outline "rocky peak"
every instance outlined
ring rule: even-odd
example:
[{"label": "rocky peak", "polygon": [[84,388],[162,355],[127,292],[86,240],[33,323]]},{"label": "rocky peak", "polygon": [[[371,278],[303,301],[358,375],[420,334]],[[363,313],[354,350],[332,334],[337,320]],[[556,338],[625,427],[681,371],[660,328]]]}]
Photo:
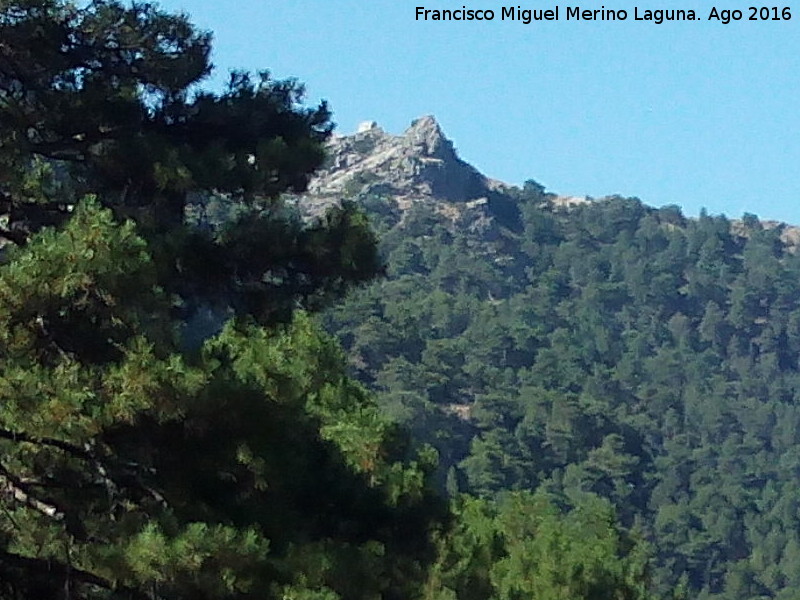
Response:
[{"label": "rocky peak", "polygon": [[[327,163],[312,179],[305,194],[296,199],[302,213],[309,217],[319,216],[329,207],[345,198],[364,200],[385,200],[403,213],[416,203],[423,202],[455,223],[467,223],[470,231],[479,230],[484,239],[489,239],[497,233],[497,215],[512,215],[516,210],[514,197],[508,193],[511,186],[485,177],[469,164],[460,159],[453,145],[433,116],[428,115],[415,119],[401,135],[393,135],[383,130],[376,121],[361,122],[354,134],[334,137],[329,143]],[[792,252],[800,252],[800,228],[777,222],[763,221],[762,226],[768,229],[780,228],[780,238]],[[549,194],[546,199],[550,208],[557,211],[569,211],[596,200],[582,196],[564,196]],[[735,220],[731,223],[736,234],[749,235],[741,222]],[[514,218],[506,218],[506,227]]]},{"label": "rocky peak", "polygon": [[452,142],[445,137],[438,123],[433,116],[428,115],[414,120],[403,136],[405,142],[422,156],[437,157],[443,160],[458,160]]},{"label": "rocky peak", "polygon": [[362,122],[355,134],[334,137],[328,147],[329,157],[325,166],[311,182],[302,203],[322,206],[340,198],[368,195],[389,196],[402,202],[429,200],[462,203],[486,196],[491,184],[477,170],[459,158],[451,141],[447,139],[434,117],[424,116],[413,121],[410,127],[400,136],[388,134],[373,121]]}]

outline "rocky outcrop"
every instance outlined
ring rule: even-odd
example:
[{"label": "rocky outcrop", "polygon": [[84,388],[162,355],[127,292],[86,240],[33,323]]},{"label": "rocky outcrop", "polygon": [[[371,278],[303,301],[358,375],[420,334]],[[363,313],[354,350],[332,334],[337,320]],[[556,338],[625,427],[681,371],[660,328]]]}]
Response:
[{"label": "rocky outcrop", "polygon": [[499,185],[487,179],[474,168],[459,158],[451,141],[446,138],[436,120],[431,115],[416,119],[402,135],[397,136],[387,133],[374,122],[363,122],[354,135],[336,137],[329,143],[329,160],[311,182],[307,192],[301,199],[301,206],[309,212],[316,213],[331,203],[343,198],[369,195],[392,197],[401,205],[423,200],[462,203],[486,197]]},{"label": "rocky outcrop", "polygon": [[[425,116],[415,120],[401,136],[387,133],[374,120],[360,123],[355,134],[335,137],[329,142],[327,163],[310,182],[307,192],[296,199],[302,212],[308,217],[320,216],[330,206],[346,198],[361,200],[370,198],[386,201],[403,212],[418,202],[423,202],[454,222],[480,233],[485,240],[498,236],[498,225],[513,226],[514,201],[508,184],[487,178],[459,157],[452,143],[445,135],[433,116]],[[548,194],[545,202],[555,211],[569,211],[589,202],[601,201],[582,196],[563,196]],[[782,240],[792,252],[800,248],[800,228],[776,222],[764,221],[763,226],[767,228],[780,227]],[[739,221],[732,220],[735,233],[747,234]]]}]

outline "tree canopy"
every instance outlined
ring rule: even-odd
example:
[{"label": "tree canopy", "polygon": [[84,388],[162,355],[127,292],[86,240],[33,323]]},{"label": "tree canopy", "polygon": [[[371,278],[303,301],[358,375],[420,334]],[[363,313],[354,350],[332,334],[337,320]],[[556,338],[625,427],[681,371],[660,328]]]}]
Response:
[{"label": "tree canopy", "polygon": [[[507,192],[520,209],[516,227],[473,228],[422,202],[406,210],[390,197],[364,199],[363,204],[383,232],[381,241],[389,275],[325,313],[326,324],[347,349],[354,374],[375,390],[385,411],[410,428],[418,442],[435,445],[442,460],[437,475],[439,489],[501,499],[510,491],[544,490],[566,505],[599,495],[612,502],[623,525],[639,530],[654,548],[652,575],[656,591],[663,596],[679,592],[703,599],[793,598],[798,590],[798,403],[800,399],[800,255],[786,226],[761,222],[751,214],[736,222],[721,216],[684,217],[676,207],[651,208],[634,198],[609,197],[565,208],[535,183]],[[495,219],[490,211],[479,218]]]}]

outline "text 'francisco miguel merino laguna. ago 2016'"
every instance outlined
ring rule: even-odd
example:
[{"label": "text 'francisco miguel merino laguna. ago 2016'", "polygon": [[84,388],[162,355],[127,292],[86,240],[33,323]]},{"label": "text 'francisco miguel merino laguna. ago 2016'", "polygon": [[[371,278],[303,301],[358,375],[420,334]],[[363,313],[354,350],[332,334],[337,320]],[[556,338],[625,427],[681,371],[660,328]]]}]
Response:
[{"label": "text 'francisco miguel merino laguna. ago 2016'", "polygon": [[423,6],[416,6],[416,21],[514,21],[526,24],[538,21],[624,21],[629,20],[650,22],[656,24],[673,21],[694,21],[705,20],[718,21],[724,24],[739,20],[762,21],[787,21],[791,19],[790,7],[750,7],[740,10],[719,9],[712,6],[704,16],[699,16],[694,9],[655,9],[635,7],[631,10],[621,9],[606,9],[604,5],[599,8],[588,9],[577,6],[555,6],[549,8],[528,9],[521,6],[502,7],[495,9],[475,9],[465,6],[453,9],[430,9]]}]

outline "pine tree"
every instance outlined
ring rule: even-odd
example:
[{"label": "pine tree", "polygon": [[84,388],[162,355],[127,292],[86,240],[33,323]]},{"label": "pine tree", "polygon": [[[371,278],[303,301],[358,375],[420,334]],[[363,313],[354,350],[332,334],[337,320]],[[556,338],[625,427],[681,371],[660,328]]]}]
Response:
[{"label": "pine tree", "polygon": [[[150,4],[123,5],[114,1],[97,0],[82,7],[56,0],[14,0],[0,5],[0,164],[0,214],[8,214],[8,225],[0,231],[0,237],[21,245],[43,226],[63,223],[78,198],[91,192],[118,217],[135,219],[158,264],[160,286],[182,298],[185,312],[208,303],[257,316],[261,321],[287,319],[298,300],[316,308],[321,301],[341,292],[349,283],[368,280],[379,270],[372,236],[354,209],[345,207],[311,231],[288,219],[276,199],[281,193],[304,190],[310,175],[324,160],[323,144],[331,133],[330,113],[324,103],[314,109],[302,106],[304,87],[293,80],[275,82],[267,74],[232,73],[227,89],[217,95],[198,87],[210,71],[211,34],[196,31],[185,16],[166,14]],[[185,216],[189,203],[202,203],[213,194],[234,206],[233,217],[225,228],[187,228]]]},{"label": "pine tree", "polygon": [[[346,377],[342,354],[298,307],[314,311],[379,271],[374,237],[361,213],[346,203],[309,225],[282,210],[278,195],[304,189],[310,174],[320,165],[331,126],[327,107],[304,108],[300,84],[235,73],[223,94],[204,92],[198,86],[209,72],[210,34],[196,31],[186,17],[167,14],[150,5],[100,0],[79,5],[53,0],[14,0],[0,3],[0,210],[7,216],[0,279],[0,599],[162,599],[391,597],[411,594],[428,523],[439,511],[426,489],[431,457],[410,464],[403,436],[383,420],[368,393]],[[211,199],[226,206],[224,221],[200,228],[187,217],[193,207]]]}]

